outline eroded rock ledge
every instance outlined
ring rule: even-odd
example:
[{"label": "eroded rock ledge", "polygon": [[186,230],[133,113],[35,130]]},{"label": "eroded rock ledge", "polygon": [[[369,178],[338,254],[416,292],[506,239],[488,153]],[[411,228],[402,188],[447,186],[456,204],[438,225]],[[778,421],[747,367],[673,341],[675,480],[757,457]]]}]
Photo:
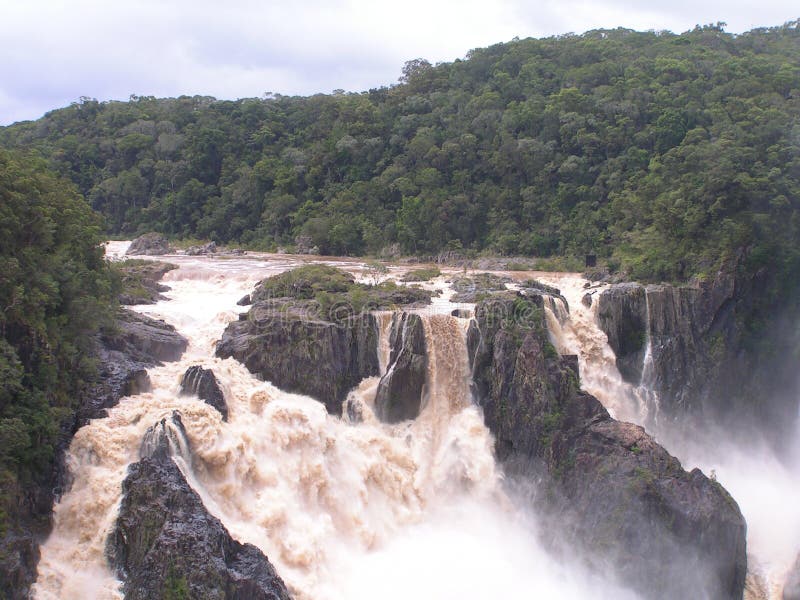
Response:
[{"label": "eroded rock ledge", "polygon": [[575,361],[558,356],[550,344],[542,320],[542,297],[504,294],[482,302],[476,309],[476,325],[470,336],[477,393],[488,426],[496,438],[496,452],[510,476],[540,480],[533,503],[545,515],[551,535],[584,551],[586,559],[603,571],[609,563],[623,581],[647,598],[698,597],[703,589],[711,599],[741,599],[746,572],[745,523],[736,503],[723,487],[696,470],[689,473],[639,426],[614,421],[596,398],[580,390]]},{"label": "eroded rock ledge", "polygon": [[156,423],[147,433],[142,448],[140,461],[130,466],[123,484],[123,499],[115,529],[108,541],[107,554],[122,580],[126,600],[145,600],[164,597],[165,592],[172,591],[174,597],[237,600],[289,600],[290,596],[285,585],[263,553],[252,544],[242,544],[233,539],[220,521],[209,513],[172,458],[175,444],[188,447],[179,414],[174,413],[171,419]]},{"label": "eroded rock ledge", "polygon": [[364,378],[379,375],[377,322],[371,311],[401,307],[417,307],[429,303],[431,293],[420,289],[389,285],[369,286],[355,283],[351,275],[338,269],[321,265],[308,265],[267,279],[258,284],[251,296],[252,306],[239,320],[228,325],[216,349],[216,355],[222,358],[233,357],[244,364],[252,373],[286,391],[308,395],[324,403],[329,413],[340,416],[347,393]]}]

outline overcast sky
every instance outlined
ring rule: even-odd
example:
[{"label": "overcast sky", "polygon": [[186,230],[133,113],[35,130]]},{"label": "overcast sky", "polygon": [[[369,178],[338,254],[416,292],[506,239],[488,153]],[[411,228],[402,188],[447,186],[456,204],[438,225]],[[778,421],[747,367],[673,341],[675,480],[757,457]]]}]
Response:
[{"label": "overcast sky", "polygon": [[404,62],[421,56],[434,63],[463,57],[470,49],[508,40],[622,26],[637,29],[684,31],[698,24],[724,21],[731,33],[780,24],[800,17],[797,0],[708,0],[595,0],[103,0],[0,0],[0,125],[37,117],[86,96],[103,100],[128,98],[132,94],[162,97],[199,94],[225,98],[258,97],[269,91],[288,95],[326,93],[338,88],[356,92],[397,82]]}]

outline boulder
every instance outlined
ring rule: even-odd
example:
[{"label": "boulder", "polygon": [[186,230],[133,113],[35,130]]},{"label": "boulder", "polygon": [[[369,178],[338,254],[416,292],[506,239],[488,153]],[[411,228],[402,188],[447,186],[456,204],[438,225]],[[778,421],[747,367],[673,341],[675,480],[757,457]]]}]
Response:
[{"label": "boulder", "polygon": [[[476,394],[483,409],[485,421],[496,440],[496,452],[511,480],[535,478],[539,492],[532,500],[549,530],[549,535],[584,553],[587,561],[601,571],[611,565],[619,578],[645,598],[699,597],[741,599],[746,575],[745,522],[734,499],[717,483],[696,470],[686,473],[678,460],[667,453],[640,426],[614,421],[596,398],[580,390],[574,359],[559,357],[548,341],[541,309],[545,300],[508,294],[480,303],[476,308],[476,325],[479,335],[473,334]],[[530,302],[528,310],[519,310],[519,302]]]},{"label": "boulder", "polygon": [[236,304],[239,306],[248,306],[252,304],[251,295],[247,294],[238,300]]},{"label": "boulder", "polygon": [[151,255],[149,256],[169,254],[171,250],[168,240],[164,235],[157,233],[147,233],[133,240],[125,255]]},{"label": "boulder", "polygon": [[204,255],[215,254],[217,250],[216,242],[212,241],[205,244],[190,247],[186,249],[185,254],[191,256]]},{"label": "boulder", "polygon": [[77,413],[75,429],[90,419],[105,417],[106,409],[115,405],[121,397],[150,391],[150,379],[145,369],[179,359],[188,342],[167,323],[122,308],[119,312],[115,327],[104,330],[98,338],[95,353],[98,360],[98,373],[93,385],[89,390]]},{"label": "boulder", "polygon": [[391,352],[387,371],[380,381],[376,395],[375,404],[376,414],[381,421],[391,423],[414,419],[420,414],[427,371],[426,342],[423,322],[419,315],[403,312],[393,314],[390,341]]},{"label": "boulder", "polygon": [[800,555],[799,553],[793,566],[789,572],[783,590],[783,600],[800,600]]},{"label": "boulder", "polygon": [[140,353],[156,361],[169,362],[179,360],[188,345],[188,340],[176,332],[174,327],[161,320],[157,320],[131,311],[124,311],[117,323],[118,332],[109,336],[107,342],[112,349],[134,348]]},{"label": "boulder", "polygon": [[458,308],[451,311],[451,315],[457,318],[470,319],[473,315],[473,311],[469,309]]},{"label": "boulder", "polygon": [[285,301],[257,301],[244,319],[229,324],[216,348],[216,355],[221,358],[233,357],[244,364],[252,373],[286,391],[308,395],[323,403],[331,414],[340,415],[347,392],[358,384],[363,378],[379,375],[377,344],[377,323],[369,312],[338,322],[319,319],[317,306],[298,300]]},{"label": "boulder", "polygon": [[188,368],[181,379],[180,388],[180,393],[184,395],[195,395],[217,410],[222,416],[223,421],[228,421],[228,408],[223,393],[215,376],[211,369],[205,369],[197,364]]},{"label": "boulder", "polygon": [[107,542],[107,556],[123,583],[122,587],[126,600],[143,600],[152,598],[173,597],[219,599],[289,600],[290,596],[285,585],[263,553],[252,544],[242,544],[232,538],[222,523],[208,512],[199,496],[189,485],[172,457],[178,448],[189,448],[178,413],[170,419],[162,421],[150,428],[143,442],[140,461],[130,466],[123,484],[123,498],[115,527]]}]

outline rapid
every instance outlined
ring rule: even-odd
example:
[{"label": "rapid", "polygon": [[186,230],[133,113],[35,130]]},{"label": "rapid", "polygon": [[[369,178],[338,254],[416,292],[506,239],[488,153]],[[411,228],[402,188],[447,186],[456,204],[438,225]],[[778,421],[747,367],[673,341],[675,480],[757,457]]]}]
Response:
[{"label": "rapid", "polygon": [[[322,404],[308,397],[287,393],[255,377],[235,360],[214,358],[214,346],[228,323],[238,318],[236,302],[261,279],[300,264],[297,258],[275,256],[221,257],[166,257],[180,267],[165,276],[169,300],[135,309],[168,322],[190,340],[182,360],[149,370],[153,391],[122,399],[104,418],[96,419],[77,431],[66,456],[73,483],[54,508],[54,530],[42,548],[34,598],[122,598],[121,585],[106,560],[105,549],[121,503],[121,485],[129,465],[139,459],[139,449],[148,427],[179,410],[192,451],[190,457],[178,452],[175,459],[211,514],[219,518],[236,540],[252,543],[266,554],[297,600],[357,600],[417,597],[435,599],[522,598],[635,598],[609,579],[591,575],[567,557],[554,557],[539,543],[537,518],[507,495],[492,451],[493,441],[472,398],[465,335],[468,320],[452,317],[445,301],[422,313],[429,353],[426,393],[419,418],[396,425],[381,424],[368,409],[359,423],[329,415]],[[229,422],[223,422],[218,412],[195,397],[178,395],[180,376],[193,364],[213,369],[223,389],[229,409]],[[371,408],[379,378],[368,378],[352,391],[348,402]],[[380,351],[382,368],[388,363],[388,322],[385,313],[381,318]],[[121,255],[125,247],[111,243],[108,255]],[[359,263],[336,262],[342,268],[359,271]]]}]

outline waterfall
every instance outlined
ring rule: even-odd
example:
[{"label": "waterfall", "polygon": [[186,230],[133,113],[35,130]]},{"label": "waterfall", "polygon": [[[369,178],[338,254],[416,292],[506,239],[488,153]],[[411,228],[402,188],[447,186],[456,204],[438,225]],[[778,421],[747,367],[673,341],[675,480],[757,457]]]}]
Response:
[{"label": "waterfall", "polygon": [[[477,599],[491,596],[516,597],[522,589],[549,598],[632,597],[609,582],[587,575],[582,567],[553,558],[539,546],[535,516],[517,507],[503,489],[501,474],[493,458],[493,440],[469,394],[470,372],[464,335],[469,320],[421,311],[429,353],[425,403],[419,418],[391,425],[378,422],[372,411],[378,377],[366,379],[350,395],[360,400],[362,419],[331,417],[322,404],[310,398],[285,392],[255,377],[236,360],[214,358],[213,347],[227,323],[239,318],[236,302],[260,279],[293,265],[285,258],[228,259],[169,257],[180,266],[166,276],[168,302],[136,308],[174,324],[190,341],[182,360],[149,370],[152,391],[122,399],[104,418],[93,420],[77,432],[66,455],[73,483],[54,508],[54,531],[42,547],[34,598],[121,598],[120,585],[104,558],[106,540],[115,523],[121,498],[121,485],[129,466],[156,444],[158,436],[166,436],[174,459],[211,514],[219,518],[235,539],[254,544],[266,554],[297,600],[358,600],[407,597]],[[179,379],[191,364],[212,369],[226,392],[229,413],[227,423],[214,408],[192,396],[180,396]],[[387,369],[392,313],[378,314],[380,364]],[[172,419],[173,411],[179,411],[186,437]]]},{"label": "waterfall", "polygon": [[752,439],[732,439],[726,431],[704,431],[698,436],[689,436],[678,424],[667,419],[658,419],[660,400],[656,387],[655,365],[658,336],[654,334],[650,298],[645,289],[647,327],[641,379],[639,385],[633,386],[624,381],[618,371],[614,354],[596,320],[597,301],[589,307],[579,303],[588,282],[579,277],[567,274],[542,276],[541,280],[560,289],[573,308],[565,322],[558,319],[549,305],[545,306],[548,327],[552,341],[560,353],[579,354],[582,387],[597,397],[615,418],[644,426],[666,449],[679,458],[687,470],[697,467],[716,478],[736,499],[748,524],[748,576],[745,600],[781,600],[783,582],[800,548],[800,461],[778,457],[754,435]]},{"label": "waterfall", "polygon": [[581,277],[566,275],[558,276],[550,275],[539,279],[559,289],[572,308],[568,311],[559,298],[548,296],[545,305],[545,314],[550,340],[561,354],[573,354],[578,356],[582,388],[596,396],[614,418],[642,424],[647,413],[647,408],[638,390],[623,379],[616,365],[616,358],[608,343],[607,337],[598,327],[596,318],[597,304],[595,300],[588,308],[580,301],[586,292],[585,281]]},{"label": "waterfall", "polygon": [[653,353],[653,337],[650,298],[647,288],[645,288],[645,322],[646,326],[645,349],[642,365],[640,382],[636,389],[636,394],[640,402],[642,421],[653,431],[657,431],[660,406],[659,395],[656,389],[656,374]]}]

